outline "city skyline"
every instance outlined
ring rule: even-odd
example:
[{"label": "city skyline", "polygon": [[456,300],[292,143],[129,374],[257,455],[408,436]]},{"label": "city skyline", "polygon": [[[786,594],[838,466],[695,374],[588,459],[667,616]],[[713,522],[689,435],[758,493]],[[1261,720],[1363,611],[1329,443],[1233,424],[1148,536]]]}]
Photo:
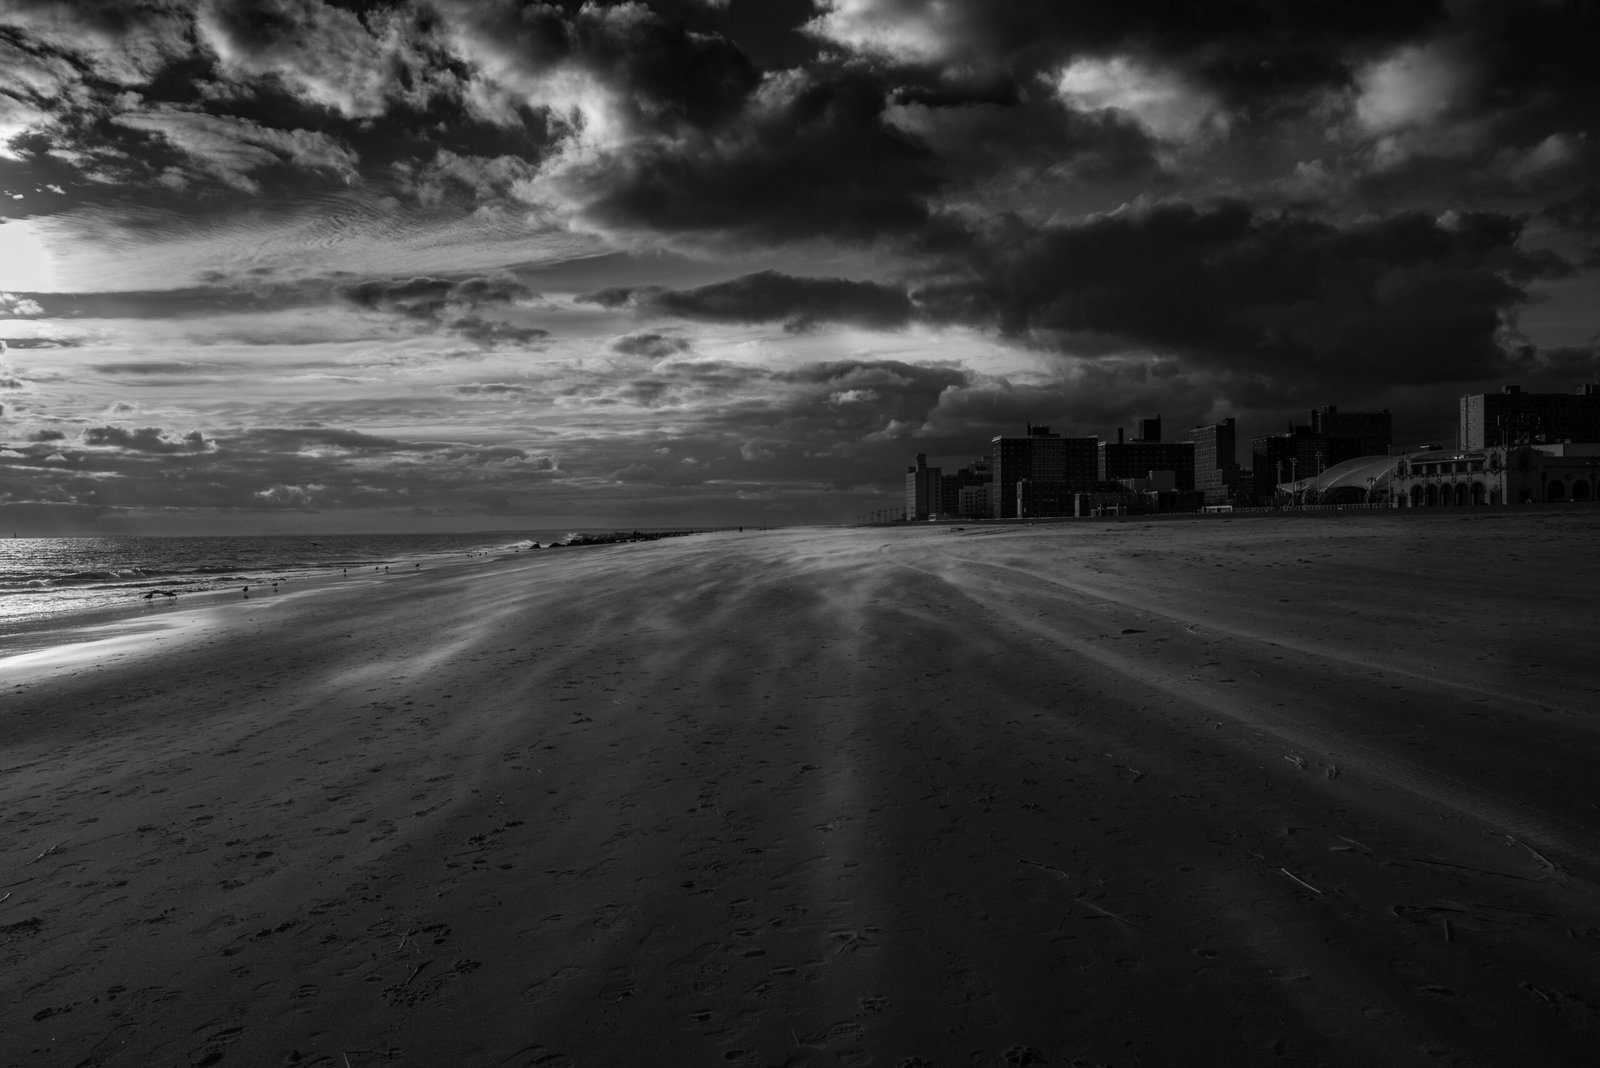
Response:
[{"label": "city skyline", "polygon": [[1177,16],[1164,5],[885,0],[662,0],[653,4],[151,0],[123,5],[13,0],[0,15],[0,509],[15,530],[38,533],[612,527],[843,522],[893,496],[910,455],[967,461],[1029,421],[1100,437],[1159,412],[1173,437],[1234,416],[1241,448],[1322,406],[1393,413],[1396,447],[1454,440],[1457,398],[1514,383],[1535,394],[1599,380],[1600,221],[1591,4],[1404,3],[1358,16],[1316,5],[1234,4]]}]

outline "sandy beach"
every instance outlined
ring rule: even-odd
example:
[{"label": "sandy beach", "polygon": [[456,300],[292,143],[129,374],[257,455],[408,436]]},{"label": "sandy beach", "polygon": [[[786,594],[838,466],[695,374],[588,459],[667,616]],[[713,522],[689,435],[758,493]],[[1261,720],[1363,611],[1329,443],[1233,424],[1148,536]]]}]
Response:
[{"label": "sandy beach", "polygon": [[630,545],[536,552],[173,612],[188,625],[0,661],[0,1063],[20,1065],[784,1065],[1591,1064],[1600,1034],[1600,673],[1600,513],[1489,514],[725,533]]}]

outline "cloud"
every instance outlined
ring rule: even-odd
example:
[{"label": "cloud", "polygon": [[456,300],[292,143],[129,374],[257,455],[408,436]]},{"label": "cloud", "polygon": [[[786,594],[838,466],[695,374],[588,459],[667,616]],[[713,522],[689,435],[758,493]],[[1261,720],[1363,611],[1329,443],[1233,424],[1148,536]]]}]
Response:
[{"label": "cloud", "polygon": [[111,425],[84,428],[80,436],[84,445],[96,448],[113,448],[145,453],[185,453],[215,450],[215,442],[209,442],[199,430],[193,430],[181,435],[176,435],[155,427],[131,429]]},{"label": "cloud", "polygon": [[655,482],[661,480],[661,474],[655,467],[644,463],[633,463],[612,472],[610,478],[617,482]]},{"label": "cloud", "polygon": [[716,322],[758,322],[785,321],[788,328],[798,330],[822,322],[838,322],[878,329],[891,329],[907,325],[914,311],[904,290],[876,283],[835,278],[804,278],[769,270],[741,276],[732,280],[684,290],[650,287],[605,290],[579,298],[609,308],[632,302],[641,312]]},{"label": "cloud", "polygon": [[450,392],[464,396],[502,397],[512,399],[532,393],[534,388],[526,384],[510,383],[468,383],[450,387]]},{"label": "cloud", "polygon": [[420,105],[437,89],[436,44],[430,40],[425,19],[404,8],[369,7],[365,15],[318,0],[207,0],[200,7],[196,24],[201,38],[218,55],[223,73],[232,78],[266,77],[280,79],[292,91],[352,119],[373,118],[384,114],[393,99]]},{"label": "cloud", "polygon": [[1061,71],[1055,86],[1060,97],[1076,110],[1087,112],[1110,111],[1128,116],[1151,136],[1163,142],[1185,145],[1226,134],[1230,120],[1219,99],[1173,70],[1150,66],[1124,55],[1107,58],[1087,57],[1076,59]]},{"label": "cloud", "polygon": [[260,188],[249,172],[276,165],[285,164],[313,171],[323,171],[347,182],[356,178],[358,160],[353,151],[323,133],[299,129],[285,130],[266,127],[253,121],[169,108],[156,108],[117,115],[111,120],[122,126],[155,134],[197,162],[198,166],[223,183],[246,192],[257,192]]},{"label": "cloud", "polygon": [[929,199],[947,184],[928,148],[884,120],[885,86],[862,73],[827,78],[792,71],[769,79],[749,102],[740,122],[702,132],[703,136],[648,140],[552,161],[535,192],[600,231],[650,231],[692,239],[773,243],[820,239],[859,243],[920,230],[931,221]]},{"label": "cloud", "polygon": [[189,18],[184,4],[157,0],[119,0],[115,2],[83,3],[76,0],[9,0],[0,11],[0,25],[23,33],[48,54],[72,57],[81,67],[93,71],[95,78],[119,85],[137,85],[148,81],[170,60],[180,55],[186,41]]},{"label": "cloud", "polygon": [[1600,184],[1592,184],[1571,196],[1548,206],[1541,212],[1544,218],[1557,224],[1575,236],[1583,243],[1582,260],[1583,266],[1590,269],[1600,268]]},{"label": "cloud", "polygon": [[424,276],[407,279],[382,279],[336,285],[335,294],[361,310],[399,315],[464,338],[486,348],[501,344],[532,344],[545,341],[551,335],[546,329],[487,319],[475,312],[480,307],[511,304],[535,299],[539,295],[509,276],[480,276],[457,280]]},{"label": "cloud", "polygon": [[44,309],[37,301],[31,298],[5,292],[0,292],[0,317],[12,318],[38,317],[45,314]]},{"label": "cloud", "polygon": [[692,347],[687,339],[679,337],[669,337],[656,333],[644,333],[625,336],[612,343],[612,350],[625,355],[639,356],[655,360],[661,359],[684,352]]},{"label": "cloud", "polygon": [[474,308],[487,304],[502,304],[534,298],[537,294],[510,277],[479,276],[455,280],[435,277],[421,276],[408,279],[380,279],[335,286],[336,294],[360,309],[395,313],[416,319],[439,320],[446,311],[453,308]]},{"label": "cloud", "polygon": [[718,34],[690,32],[683,23],[667,19],[641,4],[584,4],[573,10],[542,4],[524,6],[504,0],[479,4],[453,0],[439,5],[451,15],[450,33],[455,50],[476,67],[482,80],[474,85],[481,115],[508,118],[511,102],[547,109],[570,127],[576,139],[589,147],[613,147],[639,135],[712,127],[735,113],[759,82],[759,72],[737,48]]},{"label": "cloud", "polygon": [[1009,336],[1079,354],[1143,351],[1178,355],[1198,366],[1219,366],[1279,382],[1285,389],[1324,388],[1333,384],[1449,382],[1481,378],[1502,364],[1501,332],[1529,299],[1528,283],[1569,274],[1570,266],[1554,255],[1520,249],[1521,220],[1493,213],[1398,213],[1341,226],[1293,213],[1258,212],[1240,201],[1223,201],[1210,206],[1170,203],[1122,211],[1074,225],[1004,226],[982,236],[965,281],[934,282],[918,288],[915,299],[930,317],[991,325]]}]

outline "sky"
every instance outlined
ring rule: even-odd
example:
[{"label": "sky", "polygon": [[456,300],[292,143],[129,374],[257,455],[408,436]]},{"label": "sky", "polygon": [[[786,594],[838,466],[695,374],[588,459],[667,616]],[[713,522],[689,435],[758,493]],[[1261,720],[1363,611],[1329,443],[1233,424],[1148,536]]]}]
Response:
[{"label": "sky", "polygon": [[1232,415],[1242,438],[1284,430],[1314,406],[1393,412],[1397,446],[1453,441],[1458,396],[1511,384],[1559,393],[1600,378],[1599,4],[1569,0],[1219,0],[1204,4],[1126,0],[673,0],[549,3],[514,0],[2,0],[0,31],[0,528],[25,533],[246,533],[832,523],[897,503],[916,453],[953,467],[1031,422],[1099,438],[1158,414],[1169,438]]}]

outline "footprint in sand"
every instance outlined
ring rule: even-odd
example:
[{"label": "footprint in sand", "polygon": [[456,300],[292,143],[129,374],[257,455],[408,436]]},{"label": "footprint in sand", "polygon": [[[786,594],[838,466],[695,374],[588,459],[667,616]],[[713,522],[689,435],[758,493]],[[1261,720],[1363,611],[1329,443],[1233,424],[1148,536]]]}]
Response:
[{"label": "footprint in sand", "polygon": [[546,1000],[557,995],[564,985],[581,974],[581,969],[571,966],[566,966],[553,973],[546,979],[525,988],[521,993],[524,1000],[536,1002]]}]

